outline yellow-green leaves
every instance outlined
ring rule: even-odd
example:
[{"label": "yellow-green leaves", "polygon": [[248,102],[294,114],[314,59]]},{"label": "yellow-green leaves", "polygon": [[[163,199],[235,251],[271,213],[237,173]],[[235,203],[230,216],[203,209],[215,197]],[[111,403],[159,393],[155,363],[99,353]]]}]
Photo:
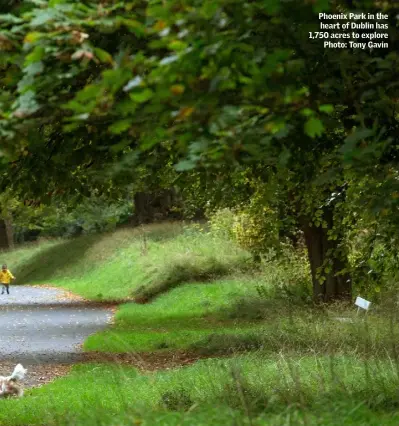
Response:
[{"label": "yellow-green leaves", "polygon": [[24,38],[24,42],[27,43],[33,43],[45,36],[45,34],[40,32],[33,31],[26,34],[26,35]]},{"label": "yellow-green leaves", "polygon": [[180,40],[174,40],[168,44],[169,49],[172,50],[177,51],[181,51],[187,48],[187,43],[184,42]]},{"label": "yellow-green leaves", "polygon": [[304,126],[304,130],[305,134],[306,134],[312,138],[314,138],[322,135],[324,131],[324,129],[323,122],[319,119],[314,117],[310,117],[306,122]]},{"label": "yellow-green leaves", "polygon": [[145,35],[146,31],[145,26],[140,22],[133,19],[121,18],[117,21],[126,27],[129,31],[133,33],[138,37]]},{"label": "yellow-green leaves", "polygon": [[40,46],[36,46],[31,53],[26,56],[25,62],[25,66],[26,66],[32,63],[40,61],[44,58],[45,54],[45,50],[44,47]]},{"label": "yellow-green leaves", "polygon": [[113,59],[111,54],[110,54],[106,51],[100,48],[94,48],[94,52],[97,57],[101,62],[106,63],[112,64],[113,63]]},{"label": "yellow-green leaves", "polygon": [[178,84],[170,87],[170,91],[173,95],[177,96],[183,94],[185,90],[185,89],[184,85]]},{"label": "yellow-green leaves", "polygon": [[319,111],[322,112],[327,113],[325,114],[330,114],[334,112],[334,106],[330,104],[319,105]]},{"label": "yellow-green leaves", "polygon": [[130,94],[130,98],[134,101],[139,103],[143,103],[147,101],[152,98],[154,93],[152,93],[154,92],[150,89],[147,88],[139,92],[134,92]]}]

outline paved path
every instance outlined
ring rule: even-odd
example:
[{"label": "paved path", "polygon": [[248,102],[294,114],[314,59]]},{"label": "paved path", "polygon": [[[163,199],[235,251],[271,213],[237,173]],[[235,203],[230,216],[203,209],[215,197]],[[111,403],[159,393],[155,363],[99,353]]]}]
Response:
[{"label": "paved path", "polygon": [[49,363],[68,363],[80,360],[80,345],[88,336],[105,327],[110,321],[112,317],[111,310],[99,305],[82,302],[69,298],[63,290],[24,286],[10,286],[10,295],[0,295],[0,360],[4,362],[8,361],[15,364],[19,362],[31,365]]}]

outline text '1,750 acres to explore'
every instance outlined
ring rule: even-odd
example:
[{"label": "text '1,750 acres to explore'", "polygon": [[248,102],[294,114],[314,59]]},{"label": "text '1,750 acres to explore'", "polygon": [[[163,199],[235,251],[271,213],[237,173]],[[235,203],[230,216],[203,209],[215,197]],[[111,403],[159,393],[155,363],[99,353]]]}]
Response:
[{"label": "text '1,750 acres to explore'", "polygon": [[375,14],[371,13],[341,13],[337,14],[319,13],[319,26],[318,31],[309,31],[309,39],[323,39],[323,47],[329,49],[385,49],[389,48],[389,25],[387,21],[388,15],[380,12]]}]

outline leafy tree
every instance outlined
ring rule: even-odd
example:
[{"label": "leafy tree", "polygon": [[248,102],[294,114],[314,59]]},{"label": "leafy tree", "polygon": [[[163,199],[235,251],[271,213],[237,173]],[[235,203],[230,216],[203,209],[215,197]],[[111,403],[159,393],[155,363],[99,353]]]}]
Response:
[{"label": "leafy tree", "polygon": [[[156,174],[177,163],[177,170],[191,177],[223,175],[223,171],[250,169],[254,178],[263,184],[274,182],[278,188],[279,207],[304,231],[311,266],[315,299],[326,300],[351,296],[351,280],[348,274],[347,247],[344,236],[353,211],[348,193],[356,193],[360,177],[377,169],[382,180],[390,169],[397,170],[397,87],[398,58],[395,4],[338,0],[286,1],[191,0],[108,2],[69,2],[61,0],[35,1],[30,9],[12,9],[13,15],[3,15],[0,20],[3,55],[0,64],[0,78],[2,86],[0,134],[2,151],[7,154],[2,184],[12,184],[28,194],[43,194],[47,189],[84,191],[105,174],[107,184],[118,175],[118,184],[134,180],[138,164],[146,164]],[[321,40],[309,40],[309,31],[318,31],[318,12],[338,13],[358,8],[365,12],[389,13],[390,48],[372,50],[324,49]],[[364,194],[366,208],[382,197],[378,188],[378,195]],[[385,188],[390,199],[395,184]]]},{"label": "leafy tree", "polygon": [[[257,2],[245,5],[222,1],[211,4],[207,2],[197,9],[181,8],[178,15],[172,13],[175,3],[163,12],[164,26],[170,30],[163,37],[165,47],[180,46],[184,54],[175,55],[166,73],[160,67],[148,75],[147,81],[158,94],[167,84],[180,87],[179,101],[182,106],[173,121],[167,121],[176,140],[185,157],[178,165],[179,170],[230,163],[251,165],[258,178],[265,182],[278,178],[291,212],[304,232],[311,264],[315,298],[326,300],[350,295],[351,281],[348,274],[347,249],[344,243],[346,195],[348,188],[357,187],[357,180],[364,167],[373,167],[386,161],[395,164],[397,124],[397,85],[393,83],[398,64],[398,55],[392,42],[390,49],[368,51],[324,50],[321,43],[310,44],[307,31],[317,28],[316,11],[340,12],[350,4],[320,2],[312,6],[302,2],[274,3],[273,7]],[[385,11],[390,13],[391,37],[395,40],[394,8]],[[382,11],[381,7],[370,2],[363,7],[371,12]],[[187,50],[177,42],[182,32],[188,34],[184,43]],[[254,60],[248,61],[249,54]]]}]

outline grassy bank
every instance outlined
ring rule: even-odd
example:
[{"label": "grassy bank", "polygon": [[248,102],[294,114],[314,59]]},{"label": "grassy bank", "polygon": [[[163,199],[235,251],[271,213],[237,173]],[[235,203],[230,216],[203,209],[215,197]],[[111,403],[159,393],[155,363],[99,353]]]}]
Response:
[{"label": "grassy bank", "polygon": [[138,228],[125,228],[113,233],[101,235],[91,235],[69,240],[45,241],[39,244],[27,246],[2,254],[2,262],[7,263],[18,279],[16,284],[52,284],[75,292],[87,298],[97,300],[119,300],[132,296],[151,298],[168,291],[169,289],[191,280],[204,281],[236,273],[246,268],[250,255],[227,241],[191,226],[184,226],[179,223],[170,223]]},{"label": "grassy bank", "polygon": [[[370,312],[368,317],[358,316],[352,306],[313,307],[308,301],[309,274],[301,253],[289,252],[284,259],[267,262],[254,269],[249,254],[228,241],[202,230],[177,224],[162,224],[139,229],[126,229],[107,235],[89,236],[67,241],[49,241],[3,254],[21,284],[50,284],[66,288],[91,299],[121,300],[130,295],[148,303],[123,303],[117,311],[114,324],[108,329],[90,336],[83,346],[88,351],[129,354],[132,361],[150,352],[155,365],[151,372],[140,372],[131,366],[115,364],[83,364],[75,366],[69,375],[39,389],[28,390],[26,399],[1,401],[0,425],[238,425],[395,425],[399,423],[399,351],[397,345],[399,325],[395,309]],[[156,361],[157,357],[172,356],[178,353],[196,358],[210,357],[188,366],[163,371]]]}]

